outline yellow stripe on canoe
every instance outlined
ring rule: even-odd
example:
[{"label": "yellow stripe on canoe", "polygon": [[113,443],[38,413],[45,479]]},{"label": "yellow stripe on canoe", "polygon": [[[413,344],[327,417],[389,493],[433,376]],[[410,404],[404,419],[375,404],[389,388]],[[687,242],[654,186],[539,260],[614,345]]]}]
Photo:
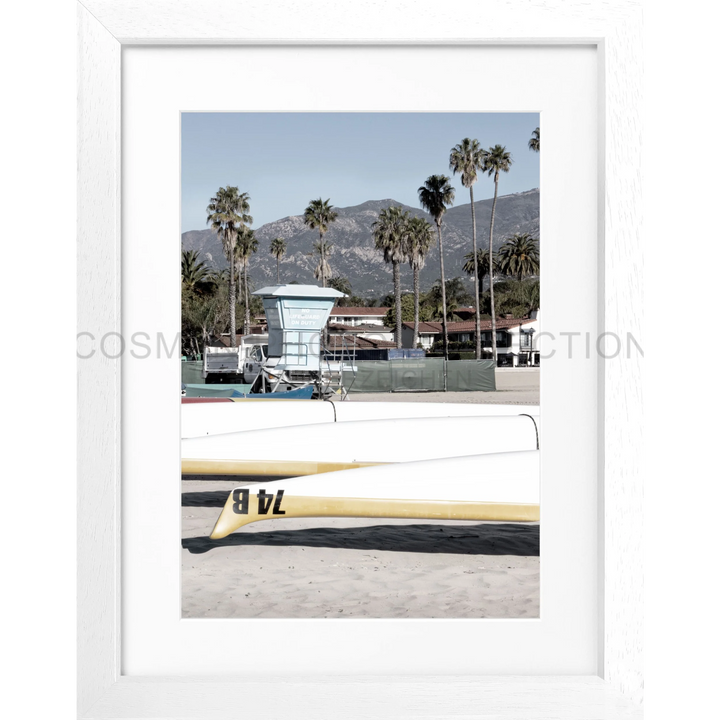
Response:
[{"label": "yellow stripe on canoe", "polygon": [[183,458],[181,464],[182,474],[233,475],[285,476],[287,477],[313,475],[337,471],[382,465],[387,463],[365,462],[333,462],[294,460],[202,459]]},{"label": "yellow stripe on canoe", "polygon": [[221,539],[245,525],[262,520],[307,517],[338,517],[455,520],[522,522],[536,522],[540,519],[539,504],[500,503],[465,501],[319,497],[284,495],[283,490],[264,497],[252,487],[237,489],[231,492],[210,536],[211,539]]}]

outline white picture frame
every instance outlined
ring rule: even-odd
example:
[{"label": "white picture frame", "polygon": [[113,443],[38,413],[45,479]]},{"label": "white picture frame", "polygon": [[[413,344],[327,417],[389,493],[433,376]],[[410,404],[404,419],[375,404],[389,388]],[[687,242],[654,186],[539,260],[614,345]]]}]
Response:
[{"label": "white picture frame", "polygon": [[[599,511],[600,539],[601,675],[569,677],[462,677],[442,675],[417,677],[285,678],[262,679],[169,677],[127,678],[120,673],[120,408],[121,362],[98,355],[79,364],[78,377],[78,564],[78,712],[80,717],[207,717],[231,715],[240,710],[248,717],[449,717],[465,715],[510,718],[639,717],[642,691],[642,525],[640,356],[635,354],[602,364],[599,378],[600,478]],[[316,2],[213,2],[151,0],[139,6],[116,0],[86,0],[78,6],[78,271],[86,280],[78,288],[78,327],[98,337],[121,330],[121,48],[133,44],[499,44],[583,44],[596,46],[601,62],[599,179],[601,326],[641,341],[641,271],[639,173],[640,8],[635,3],[608,0],[575,7],[559,0],[549,0],[530,6],[524,1],[444,4],[441,8],[419,1],[382,7],[382,23],[371,0],[345,5]],[[272,700],[257,686],[272,683]]]}]

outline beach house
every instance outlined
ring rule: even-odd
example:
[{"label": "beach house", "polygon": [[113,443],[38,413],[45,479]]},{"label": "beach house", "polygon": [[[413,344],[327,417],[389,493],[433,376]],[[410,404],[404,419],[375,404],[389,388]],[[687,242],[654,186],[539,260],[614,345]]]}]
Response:
[{"label": "beach house", "polygon": [[[539,310],[530,317],[521,318],[503,317],[496,319],[496,343],[498,358],[498,366],[540,365],[539,348],[535,337],[539,331]],[[476,324],[473,320],[453,321],[447,323],[448,339],[451,351],[461,349],[461,344],[468,349],[474,349]],[[436,342],[443,342],[442,322],[419,322],[419,343],[422,348],[429,351]],[[483,356],[490,357],[492,351],[491,336],[491,320],[481,320],[481,337]],[[403,347],[412,347],[415,322],[404,322],[402,332]]]}]

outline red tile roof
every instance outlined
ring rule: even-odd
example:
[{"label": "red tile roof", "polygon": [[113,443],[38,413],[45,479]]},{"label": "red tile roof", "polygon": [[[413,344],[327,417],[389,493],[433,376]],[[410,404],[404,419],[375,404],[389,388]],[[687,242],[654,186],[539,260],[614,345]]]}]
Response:
[{"label": "red tile roof", "polygon": [[353,344],[357,349],[376,348],[396,348],[396,343],[389,341],[372,339],[355,336],[343,338],[338,335],[331,334],[329,337],[328,347],[331,349],[352,349]]},{"label": "red tile roof", "polygon": [[334,307],[331,311],[331,316],[362,316],[362,315],[379,317],[385,315],[388,309],[387,307],[356,307],[350,306],[348,307]]},{"label": "red tile roof", "polygon": [[[533,318],[496,318],[496,329],[508,329],[528,324],[537,321]],[[447,327],[448,333],[469,332],[475,331],[475,320],[468,321],[451,321],[447,323]],[[442,333],[442,322],[419,322],[419,332],[427,334],[438,334]],[[489,331],[491,328],[491,321],[489,320],[481,320],[481,331]],[[403,326],[414,330],[415,322],[404,322]]]},{"label": "red tile roof", "polygon": [[330,323],[328,326],[330,332],[365,333],[376,332],[374,333],[383,332],[393,332],[393,329],[377,324],[370,324],[349,325],[338,323]]}]

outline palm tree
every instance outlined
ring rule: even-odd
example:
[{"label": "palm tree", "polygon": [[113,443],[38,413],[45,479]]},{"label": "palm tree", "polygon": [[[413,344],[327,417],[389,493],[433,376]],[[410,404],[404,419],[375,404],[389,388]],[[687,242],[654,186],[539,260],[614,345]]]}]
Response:
[{"label": "palm tree", "polygon": [[533,132],[531,138],[528,143],[528,148],[536,152],[540,152],[540,129],[538,126]]},{"label": "palm tree", "polygon": [[197,291],[203,283],[210,281],[210,271],[203,261],[199,261],[199,253],[195,250],[186,250],[182,252],[181,265],[181,275],[183,285],[193,292]]},{"label": "palm tree", "polygon": [[[477,256],[477,241],[473,186],[477,180],[478,170],[482,167],[482,163],[485,152],[480,146],[477,140],[465,138],[462,142],[454,147],[450,155],[450,167],[454,174],[459,172],[461,176],[461,182],[464,187],[469,188],[471,213],[472,218],[473,252],[472,257]],[[476,329],[475,333],[476,345],[476,358],[481,359],[480,303],[480,281],[476,273],[475,278],[475,319]]]},{"label": "palm tree", "polygon": [[402,321],[399,267],[401,263],[406,261],[407,257],[406,251],[407,247],[407,226],[409,219],[409,213],[398,206],[391,206],[380,211],[378,219],[371,225],[376,248],[383,252],[385,262],[392,264],[393,279],[395,298],[395,343],[398,348],[402,348]]},{"label": "palm tree", "polygon": [[218,235],[222,243],[224,253],[230,266],[229,281],[230,333],[231,346],[236,346],[235,287],[235,276],[234,269],[236,240],[239,229],[252,223],[252,217],[248,215],[250,196],[246,193],[239,193],[237,187],[228,186],[220,188],[210,202],[207,208],[207,222]]},{"label": "palm tree", "polygon": [[[459,278],[456,278],[445,282],[445,297],[447,316],[450,320],[460,320],[459,316],[454,313],[459,307],[469,304],[466,298],[467,292],[463,287]],[[442,317],[442,288],[440,279],[437,279],[433,284],[424,299],[424,306],[429,312],[433,320],[439,316]]]},{"label": "palm tree", "polygon": [[445,291],[445,277],[441,227],[442,223],[442,218],[448,206],[452,206],[456,194],[450,183],[449,178],[443,175],[431,175],[418,190],[419,198],[422,205],[435,221],[437,228],[440,261],[442,302],[443,310],[443,324],[444,358],[448,361],[447,310]]},{"label": "palm tree", "polygon": [[229,282],[229,267],[228,267],[221,270],[217,269],[210,270],[208,277],[209,281],[213,283],[218,286],[225,283]]},{"label": "palm tree", "polygon": [[423,218],[413,217],[407,222],[406,250],[408,261],[413,271],[414,309],[414,320],[413,349],[419,345],[419,313],[420,297],[419,274],[425,263],[425,258],[433,241],[432,227],[428,221]]},{"label": "palm tree", "polygon": [[525,280],[521,282],[517,280],[508,280],[496,283],[498,309],[499,313],[511,313],[515,317],[521,318],[538,309],[540,300],[540,284],[538,280]]},{"label": "palm tree", "polygon": [[248,277],[248,269],[251,256],[258,250],[258,241],[255,236],[255,232],[248,227],[244,227],[238,232],[235,256],[238,269],[238,271],[242,270],[243,276],[243,296],[244,312],[243,335],[249,334],[250,320],[250,303]]},{"label": "palm tree", "polygon": [[494,197],[491,214],[489,241],[490,297],[492,354],[493,361],[497,362],[496,325],[494,294],[494,287],[493,233],[498,190],[499,175],[501,171],[508,172],[512,163],[511,154],[502,146],[495,144],[486,154],[483,160],[482,170],[494,179]]},{"label": "palm tree", "polygon": [[287,242],[282,238],[278,237],[278,238],[273,239],[270,245],[270,253],[276,258],[277,268],[277,283],[280,284],[279,264],[281,259],[285,254],[287,249]]},{"label": "palm tree", "polygon": [[[328,279],[328,286],[338,291],[343,293],[348,296],[348,297],[352,295],[352,287],[347,277],[337,277],[339,278]],[[339,303],[342,299],[338,300],[338,304]]]},{"label": "palm tree", "polygon": [[498,270],[505,275],[515,276],[521,282],[527,275],[536,275],[539,271],[539,253],[537,241],[527,233],[516,233],[504,243],[498,252],[497,265]]},{"label": "palm tree", "polygon": [[329,227],[330,223],[334,222],[337,218],[337,213],[329,203],[329,199],[325,200],[319,198],[310,202],[304,213],[303,219],[305,224],[311,229],[318,229],[320,236],[319,244],[315,246],[320,255],[320,262],[318,266],[323,287],[326,287],[326,281],[325,266],[326,268],[325,255],[326,247],[323,237]]},{"label": "palm tree", "polygon": [[[475,276],[478,283],[480,293],[481,295],[485,276],[489,274],[489,255],[488,251],[484,249],[479,249],[473,258],[473,253],[469,253],[464,256],[465,262],[461,269],[470,276]],[[475,310],[479,317],[480,311],[479,308]],[[476,324],[476,333],[477,331],[477,322]],[[478,359],[481,357],[478,354]]]},{"label": "palm tree", "polygon": [[313,244],[313,252],[310,254],[318,257],[318,263],[313,272],[315,279],[321,281],[323,287],[326,287],[326,283],[332,276],[332,269],[328,260],[334,246],[323,239]]}]

